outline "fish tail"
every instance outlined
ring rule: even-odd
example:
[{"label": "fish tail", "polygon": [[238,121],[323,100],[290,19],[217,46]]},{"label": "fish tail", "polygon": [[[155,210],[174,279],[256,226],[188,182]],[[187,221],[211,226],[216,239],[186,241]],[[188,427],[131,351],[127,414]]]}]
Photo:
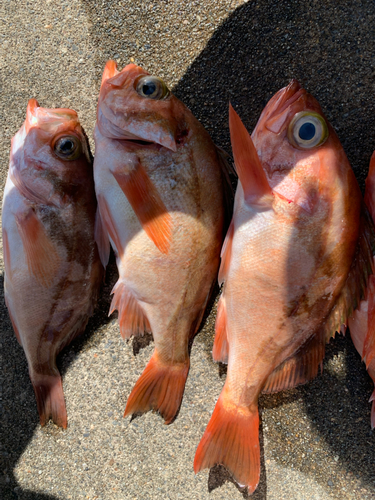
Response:
[{"label": "fish tail", "polygon": [[227,403],[222,393],[216,404],[214,411],[196,451],[194,466],[195,474],[206,468],[210,468],[217,464],[222,464],[230,471],[239,485],[247,487],[250,494],[258,487],[260,473],[259,428],[258,408],[254,404],[251,408],[245,407],[240,407],[231,403]]},{"label": "fish tail", "polygon": [[178,363],[171,365],[165,364],[161,362],[156,351],[155,351],[144,371],[136,383],[128,399],[124,415],[125,416],[139,412],[143,413],[152,410],[158,411],[164,419],[166,424],[172,423],[180,407],[184,390],[186,380],[189,369],[189,359],[184,363]]},{"label": "fish tail", "polygon": [[36,398],[38,411],[40,418],[40,423],[43,427],[51,417],[55,424],[63,428],[67,428],[67,415],[63,391],[62,382],[60,375],[37,375],[39,376],[31,378]]}]

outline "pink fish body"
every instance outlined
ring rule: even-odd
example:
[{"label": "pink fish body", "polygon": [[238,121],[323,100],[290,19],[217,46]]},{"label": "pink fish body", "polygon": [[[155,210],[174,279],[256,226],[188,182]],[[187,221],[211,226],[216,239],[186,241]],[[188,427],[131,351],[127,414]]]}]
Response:
[{"label": "pink fish body", "polygon": [[28,363],[30,378],[34,388],[41,424],[45,424],[50,417],[61,427],[67,427],[67,417],[61,379],[56,363],[56,357],[59,351],[77,335],[83,331],[92,312],[102,278],[103,271],[94,237],[96,203],[91,162],[85,136],[81,128],[75,111],[68,109],[48,109],[40,107],[33,98],[28,104],[26,120],[12,140],[9,170],[3,200],[2,223],[5,271],[5,299],[16,335],[25,352]]},{"label": "pink fish body", "polygon": [[[369,280],[366,299],[361,301],[358,308],[348,320],[348,324],[353,342],[357,350],[366,364],[367,370],[375,385],[375,276],[371,275]],[[375,152],[371,159],[368,176],[366,180],[365,203],[373,220],[375,220]],[[370,401],[373,401],[371,412],[371,427],[375,428],[375,389],[371,396]]]},{"label": "pink fish body", "polygon": [[119,279],[115,287],[111,310],[118,310],[121,335],[125,338],[148,331],[153,333],[155,344],[155,352],[128,399],[125,415],[152,409],[159,411],[167,423],[171,422],[179,409],[189,367],[188,343],[198,330],[217,271],[223,235],[224,207],[222,173],[217,150],[206,131],[185,106],[169,92],[162,80],[151,76],[141,68],[131,63],[118,73],[115,63],[109,61],[106,66],[102,81],[95,132],[96,151],[94,165],[95,183],[101,217],[98,235],[103,263],[107,263],[110,240],[116,255]]},{"label": "pink fish body", "polygon": [[228,362],[226,382],[196,453],[194,465],[195,472],[220,462],[227,467],[237,482],[252,492],[257,487],[260,472],[258,398],[261,391],[272,392],[296,386],[315,377],[324,355],[325,342],[341,325],[334,316],[342,312],[341,298],[356,248],[359,230],[361,196],[355,177],[336,135],[322,114],[319,103],[293,80],[289,86],[279,91],[268,103],[259,120],[251,139],[236,112],[230,107],[230,130],[234,159],[239,178],[232,222],[223,248],[219,279],[225,283],[219,303],[213,356],[216,361]]}]

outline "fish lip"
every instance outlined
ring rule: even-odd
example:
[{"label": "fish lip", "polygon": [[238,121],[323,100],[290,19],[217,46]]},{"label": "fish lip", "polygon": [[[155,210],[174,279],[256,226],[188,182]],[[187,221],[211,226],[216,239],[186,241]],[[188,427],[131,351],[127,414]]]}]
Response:
[{"label": "fish lip", "polygon": [[304,90],[296,79],[292,79],[288,86],[281,90],[281,95],[278,100],[276,106],[272,112],[271,111],[270,117],[277,114],[281,114],[287,107],[291,105],[299,98],[301,94],[306,93],[305,88]]},{"label": "fish lip", "polygon": [[307,94],[306,90],[302,88],[297,79],[292,79],[288,86],[281,89],[267,105],[259,121],[260,122],[264,120],[264,126],[272,132],[279,133],[283,127],[294,103],[302,96]]}]

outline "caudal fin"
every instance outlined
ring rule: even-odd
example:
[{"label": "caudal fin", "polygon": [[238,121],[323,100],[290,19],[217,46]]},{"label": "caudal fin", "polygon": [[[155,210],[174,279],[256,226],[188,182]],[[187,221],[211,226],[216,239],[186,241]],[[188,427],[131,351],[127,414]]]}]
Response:
[{"label": "caudal fin", "polygon": [[206,468],[210,468],[217,464],[222,464],[230,471],[239,485],[247,487],[250,494],[258,487],[260,472],[259,429],[259,417],[257,407],[247,408],[241,408],[232,404],[227,404],[222,394],[217,402],[212,416],[197,449],[194,462],[194,468],[195,474]]},{"label": "caudal fin", "polygon": [[51,418],[58,427],[67,428],[67,415],[64,397],[61,377],[59,375],[55,376],[46,375],[31,378],[36,398],[38,411],[39,413],[41,426],[44,426],[50,418]]},{"label": "caudal fin", "polygon": [[189,369],[189,361],[172,365],[163,364],[158,358],[157,354],[155,351],[144,371],[136,383],[128,399],[124,415],[125,416],[139,412],[143,413],[152,410],[158,411],[164,419],[166,424],[171,423],[175,417],[181,404],[183,394],[186,380]]}]

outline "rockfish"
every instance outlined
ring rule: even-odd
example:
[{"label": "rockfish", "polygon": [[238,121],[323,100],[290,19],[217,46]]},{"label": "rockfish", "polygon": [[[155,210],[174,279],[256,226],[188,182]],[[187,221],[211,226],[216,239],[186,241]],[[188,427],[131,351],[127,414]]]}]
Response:
[{"label": "rockfish", "polygon": [[11,142],[10,165],[4,194],[2,214],[2,228],[5,270],[5,299],[17,339],[24,349],[28,363],[30,378],[34,388],[41,426],[51,417],[57,425],[67,428],[67,416],[61,378],[56,365],[56,356],[63,347],[84,330],[94,307],[103,275],[103,270],[94,238],[96,203],[91,159],[84,133],[80,126],[76,112],[69,109],[48,109],[40,107],[35,98],[28,102],[26,120]]},{"label": "rockfish", "polygon": [[[357,350],[366,364],[367,370],[375,385],[375,275],[369,277],[366,299],[361,301],[358,308],[349,319],[348,323],[352,340]],[[373,220],[375,220],[375,152],[371,158],[369,172],[366,181],[365,197],[364,200],[367,207]],[[370,398],[372,402],[371,417],[371,427],[375,428],[375,389]],[[372,274],[375,269],[374,260],[372,260],[373,266],[368,272]],[[375,244],[372,247],[372,254],[375,255]],[[369,234],[368,239],[371,239]]]},{"label": "rockfish", "polygon": [[325,118],[317,101],[296,82],[292,81],[269,101],[261,116],[251,137],[231,106],[229,112],[230,133],[234,159],[239,178],[232,221],[223,247],[219,281],[225,284],[219,301],[213,355],[215,361],[228,362],[226,382],[196,453],[194,465],[195,472],[218,463],[227,467],[239,484],[247,486],[251,493],[258,485],[260,471],[258,397],[261,391],[274,392],[296,386],[315,377],[324,357],[325,343],[340,328],[343,316],[347,319],[350,293],[345,287],[358,242],[361,204],[361,195],[356,179],[337,136]]},{"label": "rockfish", "polygon": [[136,65],[130,63],[120,73],[114,61],[108,61],[104,71],[97,112],[97,122],[94,133],[96,148],[94,164],[94,176],[100,214],[97,235],[103,264],[107,265],[110,241],[116,256],[119,278],[113,290],[113,298],[110,311],[118,310],[120,330],[124,339],[151,331],[155,342],[155,351],[128,399],[124,415],[156,409],[169,424],[179,409],[189,368],[189,341],[197,332],[218,270],[223,237],[225,208],[222,160],[208,133],[181,101],[175,97],[160,78],[152,76]]}]

